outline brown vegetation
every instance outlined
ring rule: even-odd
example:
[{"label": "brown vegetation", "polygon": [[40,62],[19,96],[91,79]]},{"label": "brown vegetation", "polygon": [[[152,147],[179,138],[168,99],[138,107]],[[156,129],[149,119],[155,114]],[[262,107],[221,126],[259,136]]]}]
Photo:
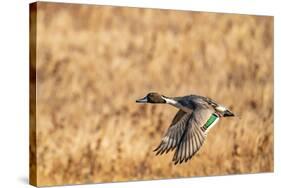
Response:
[{"label": "brown vegetation", "polygon": [[[119,7],[39,3],[37,29],[37,153],[38,185],[49,185],[170,178],[264,172],[273,171],[273,17],[166,10],[127,8]],[[152,151],[159,143],[177,110],[172,107],[164,105],[138,105],[134,101],[151,91],[156,91],[167,96],[179,96],[193,94],[207,96],[229,107],[238,117],[221,120],[210,132],[205,143],[197,155],[187,163],[175,166],[171,163],[172,153],[156,157]]]}]

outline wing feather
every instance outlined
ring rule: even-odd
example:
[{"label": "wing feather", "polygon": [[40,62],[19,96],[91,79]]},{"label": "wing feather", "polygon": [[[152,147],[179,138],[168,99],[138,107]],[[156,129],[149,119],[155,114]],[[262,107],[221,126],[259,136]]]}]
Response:
[{"label": "wing feather", "polygon": [[179,144],[183,134],[184,134],[186,128],[186,124],[190,118],[191,112],[189,113],[179,110],[172,121],[171,125],[162,139],[161,143],[154,150],[156,153],[156,155],[163,154],[165,151],[166,153],[169,151],[175,149],[178,144]]},{"label": "wing feather", "polygon": [[181,163],[185,161],[186,162],[192,158],[196,154],[203,144],[206,138],[206,134],[201,128],[206,122],[213,112],[212,110],[208,109],[201,108],[200,110],[201,111],[197,110],[186,112],[179,110],[172,121],[170,126],[164,136],[161,142],[156,149],[154,149],[157,155],[169,152],[171,150],[176,149],[172,161],[176,164]]},{"label": "wing feather", "polygon": [[[176,148],[176,151],[173,160],[175,164],[182,163],[184,160],[185,162],[189,160],[196,154],[203,144],[205,140],[206,136],[206,132],[205,134],[201,129],[202,126],[206,123],[206,119],[205,116],[209,118],[212,113],[213,112],[208,109],[201,109],[200,113],[204,115],[204,116],[199,116],[197,112],[195,111],[191,114],[189,119],[186,123],[185,132],[182,137]],[[184,146],[185,147],[184,154],[180,153],[180,156],[178,153],[183,151]]]}]

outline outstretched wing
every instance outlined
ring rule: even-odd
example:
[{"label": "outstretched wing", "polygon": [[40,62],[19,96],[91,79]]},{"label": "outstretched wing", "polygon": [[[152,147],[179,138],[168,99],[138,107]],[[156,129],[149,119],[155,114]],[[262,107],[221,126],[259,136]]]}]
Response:
[{"label": "outstretched wing", "polygon": [[156,153],[156,155],[160,154],[166,153],[172,149],[172,150],[176,148],[176,147],[180,142],[181,138],[185,132],[187,123],[192,113],[192,110],[189,111],[191,112],[185,112],[181,110],[179,110],[172,121],[171,125],[170,126],[158,147],[155,149],[154,150]]},{"label": "outstretched wing", "polygon": [[174,155],[173,160],[175,164],[182,163],[183,161],[187,161],[192,158],[201,147],[203,144],[205,140],[206,136],[206,133],[200,128],[207,122],[208,118],[212,115],[213,111],[214,110],[206,109],[199,109],[201,110],[196,110],[191,114],[189,119],[186,123],[185,130],[181,138]]}]

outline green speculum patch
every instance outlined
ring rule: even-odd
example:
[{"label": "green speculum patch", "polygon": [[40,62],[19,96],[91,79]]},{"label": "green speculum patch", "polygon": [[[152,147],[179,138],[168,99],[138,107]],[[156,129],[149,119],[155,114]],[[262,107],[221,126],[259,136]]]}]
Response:
[{"label": "green speculum patch", "polygon": [[211,115],[211,116],[207,121],[204,126],[204,129],[208,129],[208,127],[209,127],[214,123],[217,118],[219,118],[218,115],[214,114]]}]

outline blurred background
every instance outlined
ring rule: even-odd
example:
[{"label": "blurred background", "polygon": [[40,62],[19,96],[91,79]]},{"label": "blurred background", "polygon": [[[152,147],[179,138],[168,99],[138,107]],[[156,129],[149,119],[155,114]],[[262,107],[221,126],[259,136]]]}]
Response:
[{"label": "blurred background", "polygon": [[[50,185],[156,179],[266,172],[273,171],[273,17],[166,10],[84,5],[45,3],[39,2],[37,6],[37,63],[36,67],[37,77],[37,170],[39,185]],[[160,142],[177,110],[171,106],[135,104],[135,100],[152,91],[156,91],[167,96],[182,96],[192,94],[207,96],[229,107],[238,117],[223,119],[210,131],[206,142],[196,155],[187,163],[175,166],[171,161],[173,152],[157,157],[152,151]]]}]

